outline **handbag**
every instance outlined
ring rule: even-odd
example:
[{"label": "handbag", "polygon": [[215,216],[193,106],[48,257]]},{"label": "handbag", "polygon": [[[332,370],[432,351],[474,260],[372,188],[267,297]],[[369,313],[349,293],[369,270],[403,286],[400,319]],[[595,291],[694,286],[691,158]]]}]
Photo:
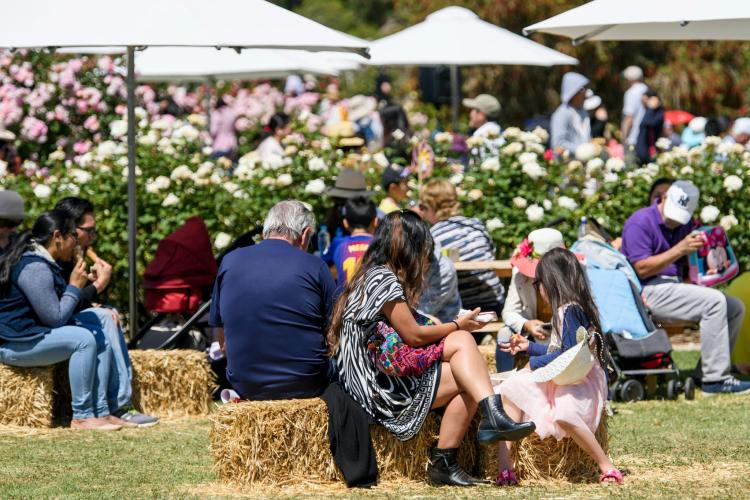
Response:
[{"label": "handbag", "polygon": [[[405,343],[396,330],[385,321],[380,321],[373,325],[372,332],[367,339],[367,347],[371,361],[381,373],[390,376],[400,377],[411,376],[420,376],[430,369],[434,363],[442,358],[445,337],[436,343],[421,347],[412,347]],[[415,319],[420,326],[426,326],[435,325],[432,320],[412,310]]]},{"label": "handbag", "polygon": [[594,335],[601,335],[596,332],[590,332],[581,326],[576,333],[577,344],[571,348],[565,351],[547,365],[533,371],[531,379],[535,382],[547,382],[552,381],[558,385],[574,385],[582,383],[597,361],[591,346]]},{"label": "handbag", "polygon": [[697,285],[712,287],[730,280],[738,274],[739,268],[738,262],[724,229],[720,227],[703,226],[698,229],[703,235],[705,243],[703,247],[689,255],[689,275],[692,282]]}]

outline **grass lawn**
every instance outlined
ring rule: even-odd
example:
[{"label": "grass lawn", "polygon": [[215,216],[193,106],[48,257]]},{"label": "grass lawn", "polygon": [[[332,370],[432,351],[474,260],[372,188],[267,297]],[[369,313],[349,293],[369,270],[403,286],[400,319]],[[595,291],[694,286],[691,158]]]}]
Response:
[{"label": "grass lawn", "polygon": [[[507,496],[512,498],[587,497],[621,496],[635,498],[750,498],[750,396],[703,399],[699,395],[697,401],[655,401],[615,405],[619,413],[610,422],[611,454],[616,464],[628,472],[625,486],[604,488],[596,484],[537,483],[515,488],[436,489],[417,482],[383,484],[370,491],[347,491],[342,485],[323,487],[313,485],[291,489],[265,489],[243,493],[254,497],[303,496],[319,497],[347,495],[387,498],[438,496],[484,498]],[[219,484],[213,472],[207,437],[209,426],[207,419],[184,419],[165,422],[153,429],[129,429],[110,434],[98,434],[62,429],[35,431],[0,428],[0,448],[2,455],[0,497],[150,498],[155,497],[201,498],[242,496],[243,492]],[[675,353],[681,366],[694,367],[698,353]]]}]

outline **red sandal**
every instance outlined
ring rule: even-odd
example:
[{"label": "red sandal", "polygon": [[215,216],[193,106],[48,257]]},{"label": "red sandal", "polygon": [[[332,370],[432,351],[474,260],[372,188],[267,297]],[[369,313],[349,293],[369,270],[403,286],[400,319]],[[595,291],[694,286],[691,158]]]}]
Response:
[{"label": "red sandal", "polygon": [[514,470],[510,469],[505,469],[497,475],[496,482],[496,486],[517,486],[519,483]]},{"label": "red sandal", "polygon": [[618,469],[613,469],[607,472],[600,475],[599,482],[606,485],[614,483],[620,486],[623,482],[623,475]]}]

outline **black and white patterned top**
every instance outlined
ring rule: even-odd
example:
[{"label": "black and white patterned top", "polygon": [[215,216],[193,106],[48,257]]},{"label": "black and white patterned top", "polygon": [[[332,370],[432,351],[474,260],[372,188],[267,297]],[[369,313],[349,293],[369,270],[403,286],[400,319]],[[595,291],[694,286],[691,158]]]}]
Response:
[{"label": "black and white patterned top", "polygon": [[404,299],[403,289],[395,274],[384,266],[377,266],[368,271],[362,284],[351,293],[347,301],[340,333],[340,347],[336,358],[340,382],[348,394],[356,401],[379,423],[385,427],[400,440],[408,440],[418,433],[434,401],[439,383],[441,362],[436,363],[427,371],[420,376],[408,377],[393,377],[380,372],[370,359],[366,341],[374,325],[385,319],[381,309],[387,302]]}]

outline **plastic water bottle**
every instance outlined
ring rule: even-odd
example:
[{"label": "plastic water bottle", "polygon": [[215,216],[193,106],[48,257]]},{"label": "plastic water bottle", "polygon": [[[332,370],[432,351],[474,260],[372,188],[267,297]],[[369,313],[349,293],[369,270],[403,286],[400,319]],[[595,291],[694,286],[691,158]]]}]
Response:
[{"label": "plastic water bottle", "polygon": [[331,239],[330,234],[328,231],[327,225],[321,224],[319,229],[317,238],[319,255],[322,257],[327,254],[330,248]]},{"label": "plastic water bottle", "polygon": [[586,236],[587,232],[587,220],[586,216],[582,216],[580,220],[580,224],[577,233],[577,239],[581,239]]}]

